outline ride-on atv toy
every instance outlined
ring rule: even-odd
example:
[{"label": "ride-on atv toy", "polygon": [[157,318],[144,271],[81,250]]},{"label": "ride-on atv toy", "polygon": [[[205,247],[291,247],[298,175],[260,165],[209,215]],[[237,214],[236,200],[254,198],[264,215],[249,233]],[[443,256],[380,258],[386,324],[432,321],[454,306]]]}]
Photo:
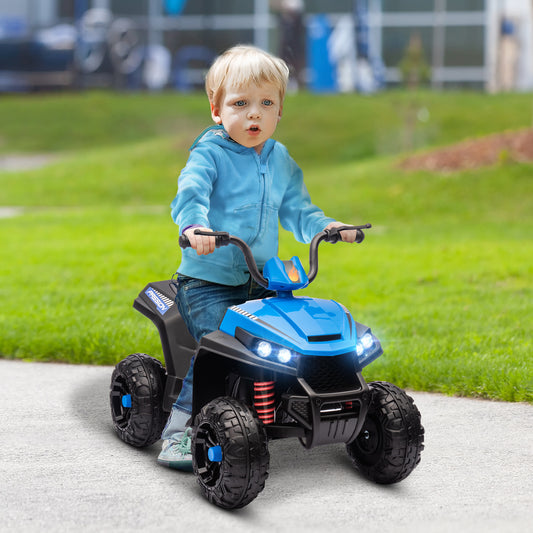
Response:
[{"label": "ride-on atv toy", "polygon": [[[382,354],[382,347],[369,328],[355,321],[345,307],[333,301],[293,296],[292,291],[306,287],[316,277],[318,266],[318,246],[321,241],[338,242],[342,230],[357,229],[359,243],[365,238],[363,231],[367,226],[347,226],[323,231],[316,235],[310,245],[310,270],[306,274],[298,257],[283,262],[276,257],[268,261],[260,273],[247,243],[226,233],[215,232],[217,247],[232,244],[242,249],[251,275],[258,284],[278,292],[277,296],[229,307],[218,330],[203,337],[198,346],[188,332],[174,302],[175,288],[172,280],[149,283],[135,300],[134,307],[153,321],[159,330],[167,372],[158,360],[143,354],[133,354],[118,363],[112,375],[110,399],[114,427],[120,439],[139,448],[158,441],[194,354],[192,457],[194,472],[207,499],[222,508],[241,508],[252,501],[264,487],[269,467],[268,439],[295,437],[307,448],[325,444],[344,443],[354,464],[363,475],[377,483],[390,484],[406,479],[420,461],[424,435],[420,414],[412,399],[400,388],[385,382],[365,383],[361,370]],[[184,247],[189,243],[181,236],[180,245]]]}]

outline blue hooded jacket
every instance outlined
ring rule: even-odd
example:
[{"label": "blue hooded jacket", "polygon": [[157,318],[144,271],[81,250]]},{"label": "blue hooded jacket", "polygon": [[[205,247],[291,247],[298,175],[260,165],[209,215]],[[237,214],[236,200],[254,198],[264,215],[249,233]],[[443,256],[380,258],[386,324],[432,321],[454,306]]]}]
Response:
[{"label": "blue hooded jacket", "polygon": [[[284,229],[291,231],[300,242],[310,242],[313,236],[324,229],[334,219],[326,217],[322,211],[312,203],[308,192],[303,182],[302,172],[282,144],[272,139],[267,140],[260,154],[233,141],[222,126],[214,126],[204,131],[193,144],[188,161],[178,180],[178,192],[171,205],[173,221],[183,230],[191,225],[200,225],[216,231],[226,231],[242,239],[250,245],[258,266],[261,270],[267,260],[278,254],[278,218]],[[177,272],[187,276],[221,284],[234,286],[247,283],[249,276],[242,252],[235,246],[216,248],[214,253],[199,257],[194,249],[189,248],[182,251],[182,260]]]}]

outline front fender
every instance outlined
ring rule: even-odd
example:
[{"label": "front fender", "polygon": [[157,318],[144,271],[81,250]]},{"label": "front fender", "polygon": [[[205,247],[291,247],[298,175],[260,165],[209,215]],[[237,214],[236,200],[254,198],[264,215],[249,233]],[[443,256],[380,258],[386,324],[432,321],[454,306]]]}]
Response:
[{"label": "front fender", "polygon": [[201,338],[195,358],[193,376],[193,419],[205,404],[218,397],[227,395],[227,379],[230,374],[236,374],[243,378],[258,381],[267,379],[274,374],[284,374],[296,377],[297,369],[273,361],[262,359],[249,350],[239,341],[233,337],[221,331],[215,331]]}]

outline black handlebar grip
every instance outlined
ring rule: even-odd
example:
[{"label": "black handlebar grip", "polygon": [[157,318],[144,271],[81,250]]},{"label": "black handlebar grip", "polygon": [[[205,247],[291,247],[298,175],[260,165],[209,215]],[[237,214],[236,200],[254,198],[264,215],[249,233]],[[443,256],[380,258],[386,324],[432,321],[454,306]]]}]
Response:
[{"label": "black handlebar grip", "polygon": [[[229,233],[225,232],[209,232],[197,229],[199,230],[195,230],[195,234],[204,236],[215,237],[215,247],[218,248],[222,246],[226,246],[230,244],[230,237]],[[181,235],[179,238],[179,246],[182,248],[187,248],[191,246],[188,237],[185,235]]]},{"label": "black handlebar grip", "polygon": [[372,228],[371,224],[366,224],[361,226],[345,226],[335,227],[328,229],[324,230],[324,241],[334,244],[342,240],[341,232],[349,230],[356,230],[356,236],[355,243],[360,243],[364,240],[365,236],[363,229]]},{"label": "black handlebar grip", "polygon": [[185,235],[181,235],[179,238],[179,246],[184,249],[185,248],[187,248],[191,246],[188,237]]}]

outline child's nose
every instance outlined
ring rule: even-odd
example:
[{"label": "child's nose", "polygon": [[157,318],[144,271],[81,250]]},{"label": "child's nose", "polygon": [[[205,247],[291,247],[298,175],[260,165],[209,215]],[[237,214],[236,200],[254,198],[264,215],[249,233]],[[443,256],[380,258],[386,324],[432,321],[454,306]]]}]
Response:
[{"label": "child's nose", "polygon": [[259,108],[257,107],[251,107],[248,112],[248,116],[250,119],[253,118],[260,118],[261,116],[261,112]]}]

